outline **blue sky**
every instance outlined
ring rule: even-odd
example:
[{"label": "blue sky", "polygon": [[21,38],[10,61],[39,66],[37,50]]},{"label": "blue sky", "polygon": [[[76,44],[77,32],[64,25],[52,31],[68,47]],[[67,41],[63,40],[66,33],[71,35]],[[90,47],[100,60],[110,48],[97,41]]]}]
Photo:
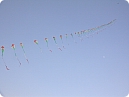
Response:
[{"label": "blue sky", "polygon": [[[10,70],[6,70],[2,57],[0,60],[0,93],[5,97],[125,97],[129,92],[129,28],[129,5],[126,1],[122,0],[95,0],[97,1],[89,0],[25,0],[4,0],[0,5],[0,45],[5,47],[4,55],[4,59],[7,65]],[[97,34],[97,33],[89,35],[89,38],[83,35],[81,37],[83,41],[76,35],[73,33],[80,31],[89,29],[103,25],[108,23],[116,18],[116,21],[109,26],[107,26]],[[20,67],[13,50],[10,46],[15,43],[17,56],[22,64]],[[29,65],[25,59],[24,54],[20,45],[21,41],[23,43],[25,52],[29,62]],[[36,39],[38,41],[39,45],[42,49],[42,53],[37,44],[36,46],[33,41]],[[48,38],[49,49],[48,48],[44,38]],[[59,36],[61,35],[63,36],[63,45]],[[57,47],[52,37],[56,37]],[[70,35],[72,32],[74,36],[74,40]],[[68,34],[68,39],[65,38],[65,34]],[[61,51],[57,48],[59,47],[63,50]],[[52,53],[48,50],[52,49]],[[65,49],[61,46],[64,45]]]}]

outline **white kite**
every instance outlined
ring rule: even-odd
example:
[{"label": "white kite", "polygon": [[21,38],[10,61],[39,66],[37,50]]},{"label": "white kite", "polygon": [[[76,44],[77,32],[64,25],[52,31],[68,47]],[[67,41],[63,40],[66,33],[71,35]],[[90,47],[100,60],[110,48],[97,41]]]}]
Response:
[{"label": "white kite", "polygon": [[0,0],[0,4],[2,1],[4,0]]},{"label": "white kite", "polygon": [[127,1],[129,4],[129,0],[124,0]]}]

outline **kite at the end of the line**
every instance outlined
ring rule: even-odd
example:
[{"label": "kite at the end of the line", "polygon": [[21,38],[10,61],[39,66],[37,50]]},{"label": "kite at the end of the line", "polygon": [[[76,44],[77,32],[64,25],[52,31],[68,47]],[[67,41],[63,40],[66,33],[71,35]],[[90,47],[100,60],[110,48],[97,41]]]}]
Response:
[{"label": "kite at the end of the line", "polygon": [[48,46],[48,38],[45,38],[46,44],[47,42],[47,48]]},{"label": "kite at the end of the line", "polygon": [[33,41],[35,42],[33,43],[38,44],[38,41],[36,40]]},{"label": "kite at the end of the line", "polygon": [[34,40],[34,43],[37,44],[41,51],[42,53],[42,50],[40,46],[39,45],[38,41],[36,40]]},{"label": "kite at the end of the line", "polygon": [[15,45],[13,43],[11,47],[15,50]]},{"label": "kite at the end of the line", "polygon": [[6,70],[10,70],[9,69],[6,64],[3,57],[4,50],[4,46],[1,47],[2,51],[2,59],[5,65],[6,69]]},{"label": "kite at the end of the line", "polygon": [[53,37],[54,40],[57,45],[56,39],[57,38]]}]

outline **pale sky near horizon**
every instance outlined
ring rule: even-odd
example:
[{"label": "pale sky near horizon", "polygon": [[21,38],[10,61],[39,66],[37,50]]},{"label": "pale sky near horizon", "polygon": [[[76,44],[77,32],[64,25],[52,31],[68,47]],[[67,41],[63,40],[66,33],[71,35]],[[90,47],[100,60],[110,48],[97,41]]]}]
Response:
[{"label": "pale sky near horizon", "polygon": [[[0,3],[0,47],[3,46],[5,47],[4,56],[4,60],[6,64],[10,70],[6,70],[5,65],[1,57],[0,61],[0,94],[4,97],[126,97],[129,92],[129,18],[129,3],[125,0],[95,0],[97,1],[89,0],[34,0],[5,0]],[[87,37],[83,35],[75,35],[75,31],[76,32],[93,28],[103,25],[108,23],[116,18],[116,21],[99,32],[92,34]],[[15,50],[17,57],[15,57],[15,53],[11,47],[12,44],[15,44],[16,48]],[[24,56],[24,52],[20,46],[21,41],[23,43],[26,56]],[[38,41],[39,45],[36,45],[34,42],[35,38]],[[48,38],[48,48],[44,38]],[[56,37],[57,46],[55,43],[52,37]],[[60,38],[61,34],[63,37],[63,45]],[[18,58],[21,63],[20,67],[17,58]],[[69,34],[66,40],[65,34]],[[72,32],[74,38],[70,37]],[[57,48],[59,47],[63,50],[61,51]],[[28,63],[25,58],[28,58],[29,64]],[[40,47],[43,51],[41,53]],[[52,52],[49,51],[51,48]],[[66,48],[64,50],[63,46]]]}]

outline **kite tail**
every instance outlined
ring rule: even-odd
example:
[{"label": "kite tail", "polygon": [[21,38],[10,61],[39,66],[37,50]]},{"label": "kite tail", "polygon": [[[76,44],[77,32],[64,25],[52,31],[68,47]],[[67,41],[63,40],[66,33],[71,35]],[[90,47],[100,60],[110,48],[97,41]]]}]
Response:
[{"label": "kite tail", "polygon": [[65,47],[63,43],[63,40],[61,38],[62,44],[62,46],[65,50]]},{"label": "kite tail", "polygon": [[48,50],[51,52],[52,52],[52,50]]},{"label": "kite tail", "polygon": [[82,43],[83,39],[81,35],[80,34],[79,37]]},{"label": "kite tail", "polygon": [[82,32],[78,32],[78,36],[82,43],[83,40],[82,35],[80,33]]},{"label": "kite tail", "polygon": [[73,42],[77,44],[78,43],[74,40],[76,39],[72,39],[75,41]]},{"label": "kite tail", "polygon": [[42,54],[42,50],[40,46],[38,44],[39,49],[40,48]]},{"label": "kite tail", "polygon": [[49,49],[48,42],[47,43],[47,47],[50,52],[53,52],[51,51],[53,50]]},{"label": "kite tail", "polygon": [[73,36],[72,36],[74,43],[77,43],[74,38]]},{"label": "kite tail", "polygon": [[58,47],[58,49],[62,51],[62,49]]},{"label": "kite tail", "polygon": [[10,70],[7,66],[5,62],[3,56],[2,59],[6,68],[6,70]]},{"label": "kite tail", "polygon": [[[98,30],[97,35],[98,33],[99,32],[105,30],[107,26],[111,26],[112,23],[116,21],[116,19],[115,19],[110,22],[106,24],[102,25],[99,27],[98,26]],[[101,28],[103,29],[100,29]]]},{"label": "kite tail", "polygon": [[82,43],[83,39],[81,36],[81,41]]},{"label": "kite tail", "polygon": [[2,53],[2,59],[3,57],[3,51]]},{"label": "kite tail", "polygon": [[14,49],[15,56],[21,66],[21,63],[16,54],[15,50]]},{"label": "kite tail", "polygon": [[65,50],[65,47],[63,43],[62,42],[62,46]]},{"label": "kite tail", "polygon": [[16,57],[21,67],[21,63],[17,56]]},{"label": "kite tail", "polygon": [[51,53],[52,51],[53,50],[49,49],[49,46],[48,49]]},{"label": "kite tail", "polygon": [[28,58],[26,56],[24,48],[22,48],[24,53],[24,56],[27,62],[29,63]]},{"label": "kite tail", "polygon": [[65,46],[63,45],[64,50],[65,48]]},{"label": "kite tail", "polygon": [[77,45],[77,43],[73,37],[74,43],[76,43]]},{"label": "kite tail", "polygon": [[56,42],[56,45],[61,52],[62,50],[57,44]]},{"label": "kite tail", "polygon": [[51,53],[52,51],[53,50],[49,49],[49,46],[48,49]]},{"label": "kite tail", "polygon": [[66,39],[66,40],[69,46],[69,44],[67,38]]},{"label": "kite tail", "polygon": [[37,44],[39,48],[41,51],[42,54],[42,50],[41,47]]},{"label": "kite tail", "polygon": [[62,51],[62,49],[56,44],[59,50]]},{"label": "kite tail", "polygon": [[82,41],[81,37],[79,36],[78,36],[81,41]]},{"label": "kite tail", "polygon": [[25,54],[25,51],[23,47],[22,48],[22,49]]},{"label": "kite tail", "polygon": [[6,65],[6,70],[11,70],[7,67]]},{"label": "kite tail", "polygon": [[84,32],[84,36],[85,38],[89,38],[89,34],[88,30],[85,30]]},{"label": "kite tail", "polygon": [[57,47],[61,52],[62,50],[58,45],[56,41],[57,40],[54,40]]},{"label": "kite tail", "polygon": [[25,53],[24,52],[24,56],[27,62],[29,63],[28,58],[27,58]]}]

